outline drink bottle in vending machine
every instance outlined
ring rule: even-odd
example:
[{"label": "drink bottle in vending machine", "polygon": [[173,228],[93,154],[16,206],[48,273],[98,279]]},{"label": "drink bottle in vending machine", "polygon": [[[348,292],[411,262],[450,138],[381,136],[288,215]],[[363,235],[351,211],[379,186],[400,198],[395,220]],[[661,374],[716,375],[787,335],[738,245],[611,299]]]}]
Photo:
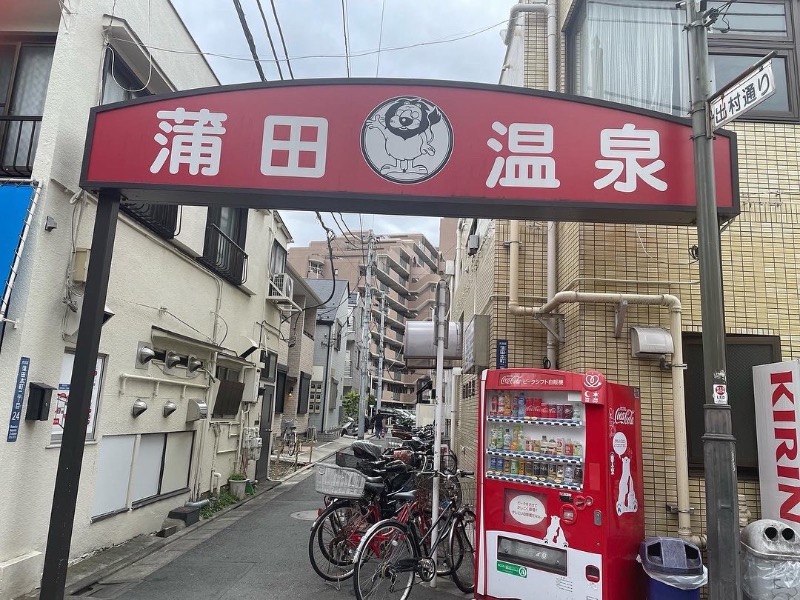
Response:
[{"label": "drink bottle in vending machine", "polygon": [[643,596],[642,568],[635,561],[644,532],[639,389],[606,381],[603,375],[594,371],[583,373],[536,369],[501,369],[482,372],[479,411],[479,457],[478,461],[476,598],[491,600],[503,598],[569,600],[640,600]]}]

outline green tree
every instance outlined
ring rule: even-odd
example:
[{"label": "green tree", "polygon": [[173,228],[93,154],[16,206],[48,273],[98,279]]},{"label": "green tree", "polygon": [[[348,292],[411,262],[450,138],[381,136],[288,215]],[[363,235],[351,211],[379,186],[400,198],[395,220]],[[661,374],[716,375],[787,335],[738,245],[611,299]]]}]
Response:
[{"label": "green tree", "polygon": [[[352,390],[344,395],[342,405],[345,417],[350,417],[357,421],[360,399],[359,392]],[[368,397],[368,406],[373,406],[376,404],[376,400],[374,396],[370,394]]]}]

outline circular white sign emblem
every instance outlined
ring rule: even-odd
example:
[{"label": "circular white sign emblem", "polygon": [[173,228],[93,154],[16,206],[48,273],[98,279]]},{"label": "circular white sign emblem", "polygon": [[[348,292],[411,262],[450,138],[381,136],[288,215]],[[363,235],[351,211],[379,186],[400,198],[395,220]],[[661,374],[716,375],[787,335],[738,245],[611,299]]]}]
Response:
[{"label": "circular white sign emblem", "polygon": [[623,432],[617,432],[613,437],[612,444],[613,450],[621,457],[625,453],[628,447],[628,443],[627,438]]},{"label": "circular white sign emblem", "polygon": [[453,144],[453,132],[449,120],[440,108],[426,99],[412,96],[390,98],[378,106],[367,117],[361,131],[362,152],[366,161],[375,173],[389,181],[402,184],[418,183],[431,178],[443,168],[451,155]]},{"label": "circular white sign emblem", "polygon": [[512,518],[518,522],[525,525],[536,525],[544,521],[547,516],[544,505],[538,498],[528,495],[517,495],[509,502],[508,511]]}]

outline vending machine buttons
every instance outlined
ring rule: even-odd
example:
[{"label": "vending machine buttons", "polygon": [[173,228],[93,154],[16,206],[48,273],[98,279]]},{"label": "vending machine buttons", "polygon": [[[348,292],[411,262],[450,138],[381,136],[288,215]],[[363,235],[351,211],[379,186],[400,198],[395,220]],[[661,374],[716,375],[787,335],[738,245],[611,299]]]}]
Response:
[{"label": "vending machine buttons", "polygon": [[600,571],[599,567],[591,565],[587,565],[585,572],[586,578],[589,582],[596,583],[600,582]]}]

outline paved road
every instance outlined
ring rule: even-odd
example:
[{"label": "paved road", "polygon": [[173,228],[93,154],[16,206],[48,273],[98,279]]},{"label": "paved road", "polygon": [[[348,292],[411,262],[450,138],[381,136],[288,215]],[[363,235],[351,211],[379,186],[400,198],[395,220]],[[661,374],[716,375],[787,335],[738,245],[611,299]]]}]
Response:
[{"label": "paved road", "polygon": [[[128,600],[258,599],[263,600],[349,600],[354,598],[351,581],[344,582],[340,591],[322,581],[311,569],[307,555],[307,544],[310,522],[291,516],[302,511],[315,511],[321,504],[321,497],[314,490],[314,479],[311,471],[270,491],[270,498],[258,498],[198,529],[196,534],[187,535],[164,550],[133,565],[117,575],[114,580],[120,585],[113,597]],[[449,600],[472,597],[461,594],[450,581],[440,581],[437,590],[420,584],[412,591],[411,600]],[[163,563],[165,559],[172,560],[154,571],[159,560]],[[126,590],[122,595],[117,595],[122,588]]]}]

